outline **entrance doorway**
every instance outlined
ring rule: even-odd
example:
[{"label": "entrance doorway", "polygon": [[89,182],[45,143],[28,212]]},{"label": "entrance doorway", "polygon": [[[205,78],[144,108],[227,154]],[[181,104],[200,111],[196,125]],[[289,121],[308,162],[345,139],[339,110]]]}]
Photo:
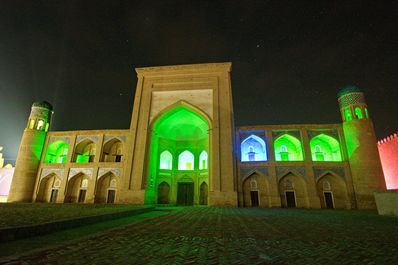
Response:
[{"label": "entrance doorway", "polygon": [[333,198],[332,192],[324,192],[324,196],[325,200],[326,208],[331,209],[335,208],[334,207]]},{"label": "entrance doorway", "polygon": [[207,205],[208,189],[208,185],[204,182],[203,182],[200,187],[200,191],[199,204],[202,205]]},{"label": "entrance doorway", "polygon": [[296,206],[295,192],[293,191],[287,191],[285,192],[286,196],[286,204],[288,208],[295,208]]},{"label": "entrance doorway", "polygon": [[257,207],[259,206],[258,191],[250,191],[251,199],[251,206],[253,207]]},{"label": "entrance doorway", "polygon": [[169,204],[169,194],[170,186],[166,182],[162,182],[158,187],[158,204]]},{"label": "entrance doorway", "polygon": [[194,187],[193,183],[178,183],[177,198],[177,205],[185,205],[185,206],[189,205],[193,205],[194,191]]},{"label": "entrance doorway", "polygon": [[115,190],[108,190],[107,201],[107,203],[114,203],[115,199]]}]

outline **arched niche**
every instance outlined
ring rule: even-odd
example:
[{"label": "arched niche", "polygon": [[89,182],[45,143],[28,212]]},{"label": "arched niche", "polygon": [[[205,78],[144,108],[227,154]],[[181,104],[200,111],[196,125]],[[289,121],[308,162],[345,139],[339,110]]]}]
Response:
[{"label": "arched niche", "polygon": [[98,203],[114,203],[115,201],[116,194],[118,183],[118,178],[112,173],[110,172],[100,177],[97,181],[95,197],[95,202]]},{"label": "arched niche", "polygon": [[68,151],[69,150],[68,145],[65,141],[59,140],[48,145],[46,152],[45,159],[44,163],[66,163]]},{"label": "arched niche", "polygon": [[123,146],[122,142],[118,139],[117,138],[113,138],[105,143],[102,152],[101,162],[122,162],[123,152]]},{"label": "arched niche", "polygon": [[208,169],[208,155],[206,151],[204,150],[200,153],[199,158],[199,169],[202,170]]},{"label": "arched niche", "polygon": [[277,161],[303,161],[303,153],[301,141],[295,137],[289,134],[283,134],[274,141],[275,159]]},{"label": "arched niche", "polygon": [[161,169],[168,170],[172,170],[173,157],[171,153],[169,151],[165,150],[160,155],[160,163],[159,168]]},{"label": "arched niche", "polygon": [[194,170],[194,165],[195,167],[194,160],[194,156],[190,151],[186,150],[185,149],[178,157],[178,170]]},{"label": "arched niche", "polygon": [[320,134],[311,139],[310,143],[310,147],[311,151],[312,161],[332,161],[337,162],[342,161],[342,158],[340,145],[339,141],[332,137],[325,134]]},{"label": "arched niche", "polygon": [[51,174],[41,179],[39,183],[38,191],[36,199],[36,202],[50,202],[54,203],[58,201],[57,200],[59,194],[59,190],[61,183],[61,178],[55,174]]},{"label": "arched niche", "polygon": [[255,161],[266,161],[267,159],[266,144],[264,140],[259,137],[255,135],[251,135],[241,142],[241,160],[242,162]]},{"label": "arched niche", "polygon": [[96,151],[96,145],[93,141],[89,139],[85,139],[78,144],[76,146],[74,152],[73,162],[80,163],[85,163],[94,162]]}]

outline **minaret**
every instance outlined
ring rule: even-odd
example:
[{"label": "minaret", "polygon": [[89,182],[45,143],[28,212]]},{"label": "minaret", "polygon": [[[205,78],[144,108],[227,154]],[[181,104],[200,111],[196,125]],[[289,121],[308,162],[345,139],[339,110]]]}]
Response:
[{"label": "minaret", "polygon": [[14,174],[8,198],[8,202],[31,202],[39,164],[45,140],[46,135],[50,125],[51,117],[53,113],[51,104],[44,101],[42,102],[35,102],[32,107],[28,122],[23,134],[20,145],[16,162]]},{"label": "minaret", "polygon": [[338,98],[341,114],[343,121],[343,128],[352,178],[353,185],[358,209],[375,209],[376,207],[374,196],[374,191],[382,190],[386,189],[381,163],[377,147],[377,143],[373,123],[369,116],[366,102],[363,94],[359,88],[353,86],[342,89],[338,94]]}]

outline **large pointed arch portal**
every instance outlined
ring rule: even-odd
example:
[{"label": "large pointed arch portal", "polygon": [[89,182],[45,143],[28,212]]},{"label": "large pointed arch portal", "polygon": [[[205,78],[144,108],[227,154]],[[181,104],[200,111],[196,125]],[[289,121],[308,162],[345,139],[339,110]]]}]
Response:
[{"label": "large pointed arch portal", "polygon": [[[145,198],[145,204],[153,204],[157,202],[159,197],[158,191],[161,184],[165,181],[171,184],[170,204],[178,203],[186,205],[199,204],[199,185],[203,182],[208,182],[208,170],[202,169],[199,162],[200,154],[203,150],[209,150],[209,119],[196,108],[188,103],[181,101],[171,106],[160,112],[151,125],[151,130],[149,160]],[[165,151],[169,152],[173,158],[171,165],[167,168],[162,166],[162,156]]]},{"label": "large pointed arch portal", "polygon": [[[187,203],[180,198],[184,197],[190,198],[193,189],[193,204],[199,204],[200,187],[204,182],[208,188],[207,200],[209,206],[237,206],[236,176],[235,167],[234,132],[232,94],[230,78],[231,63],[213,63],[209,64],[183,65],[140,68],[136,69],[138,79],[129,135],[126,146],[129,150],[124,160],[123,167],[123,173],[127,176],[123,181],[123,187],[127,187],[119,194],[119,201],[143,204],[156,203],[158,189],[156,185],[165,182],[170,186],[169,193],[169,203],[178,202]],[[182,187],[179,192],[178,187]]]}]

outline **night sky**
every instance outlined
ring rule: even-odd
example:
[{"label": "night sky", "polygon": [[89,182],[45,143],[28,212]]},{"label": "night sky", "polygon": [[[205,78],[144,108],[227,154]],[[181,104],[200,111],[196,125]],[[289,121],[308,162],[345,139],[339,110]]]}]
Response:
[{"label": "night sky", "polygon": [[0,6],[0,145],[4,146],[5,157],[12,163],[16,156],[20,139],[33,102],[45,100],[53,104],[55,111],[51,130],[60,130],[129,128],[136,83],[135,67],[232,61],[232,84],[236,125],[315,123],[337,123],[341,122],[336,95],[339,89],[348,85],[356,85],[364,91],[379,139],[398,131],[398,5],[393,2],[379,1],[168,1],[80,1],[9,1],[1,0]]}]

